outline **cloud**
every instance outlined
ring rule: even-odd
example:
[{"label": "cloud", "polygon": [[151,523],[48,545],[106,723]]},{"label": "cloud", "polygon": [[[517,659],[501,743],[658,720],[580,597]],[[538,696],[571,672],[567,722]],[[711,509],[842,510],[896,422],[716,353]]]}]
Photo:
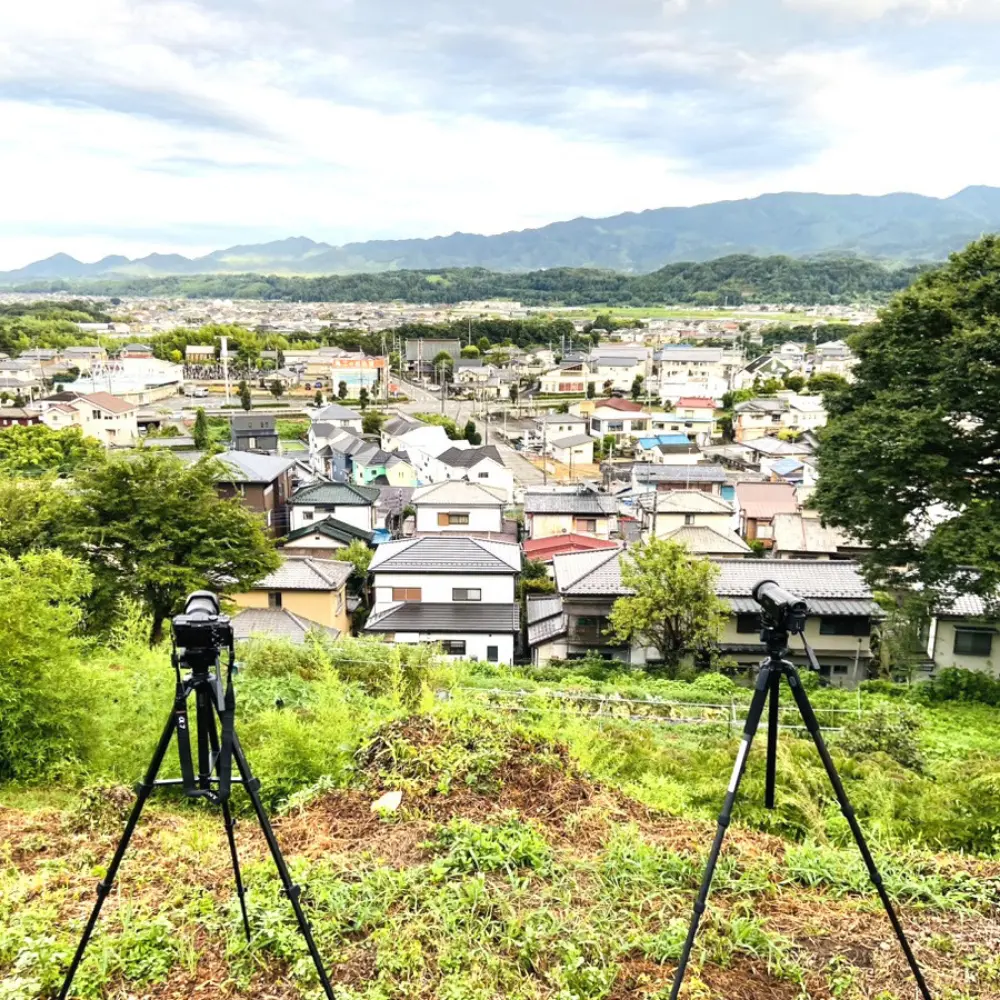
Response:
[{"label": "cloud", "polygon": [[890,14],[901,13],[924,19],[971,19],[1000,20],[1000,6],[993,0],[785,0],[790,7],[827,11],[841,18],[859,18],[867,20],[874,20]]}]

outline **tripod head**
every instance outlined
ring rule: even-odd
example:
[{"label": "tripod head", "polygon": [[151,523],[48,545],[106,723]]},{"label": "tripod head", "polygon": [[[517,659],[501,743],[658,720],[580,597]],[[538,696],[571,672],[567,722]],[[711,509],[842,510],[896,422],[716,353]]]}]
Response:
[{"label": "tripod head", "polygon": [[790,633],[802,636],[802,643],[811,669],[819,672],[820,668],[814,653],[805,638],[805,627],[809,611],[807,601],[785,589],[773,580],[762,580],[755,585],[752,591],[753,598],[761,606],[761,641],[765,643],[769,659],[773,661],[780,661],[788,652]]}]

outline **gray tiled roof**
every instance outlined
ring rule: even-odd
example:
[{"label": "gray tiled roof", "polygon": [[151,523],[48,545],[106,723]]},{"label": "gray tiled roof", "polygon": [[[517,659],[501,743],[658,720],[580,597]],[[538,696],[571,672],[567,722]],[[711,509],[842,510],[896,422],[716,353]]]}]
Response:
[{"label": "gray tiled roof", "polygon": [[233,616],[232,623],[236,641],[243,641],[256,637],[270,637],[287,639],[297,644],[302,644],[310,631],[318,630],[335,638],[340,634],[338,629],[320,624],[296,615],[284,609],[271,609],[255,608],[242,611]]},{"label": "gray tiled roof", "polygon": [[547,596],[543,597],[529,597],[527,601],[526,616],[530,625],[562,612],[563,604],[561,599],[557,596]]},{"label": "gray tiled roof", "polygon": [[751,552],[750,546],[736,534],[724,534],[708,526],[684,525],[662,537],[686,546],[691,553],[698,554],[727,555],[737,555]]},{"label": "gray tiled roof", "polygon": [[352,563],[334,560],[304,557],[289,557],[275,570],[256,584],[253,589],[260,590],[335,590],[343,586],[353,569]]},{"label": "gray tiled roof", "polygon": [[504,463],[499,451],[494,444],[485,446],[462,449],[452,447],[437,456],[438,461],[455,468],[470,468],[485,459],[491,459],[503,467]]},{"label": "gray tiled roof", "polygon": [[721,571],[716,586],[718,595],[745,596],[750,597],[754,586],[760,581],[770,579],[792,592],[804,598],[829,598],[871,601],[872,591],[860,574],[858,564],[849,561],[811,560],[738,560],[722,559],[715,561]]},{"label": "gray tiled roof", "polygon": [[378,488],[335,483],[322,483],[300,489],[288,501],[294,505],[341,506],[370,506],[378,499],[379,493]]},{"label": "gray tiled roof", "polygon": [[513,543],[466,537],[423,536],[418,538],[386,542],[378,546],[369,571],[428,573],[441,572],[465,572],[495,574],[512,574],[520,571],[521,561],[520,547]]},{"label": "gray tiled roof", "polygon": [[361,415],[355,411],[336,403],[332,403],[325,407],[313,416],[314,421],[361,421]]},{"label": "gray tiled roof", "polygon": [[287,536],[287,542],[293,542],[299,539],[318,533],[329,539],[348,545],[352,540],[360,540],[369,545],[373,537],[373,532],[364,530],[348,523],[332,517],[327,517],[317,522],[313,522],[291,532]]},{"label": "gray tiled roof", "polygon": [[648,493],[639,497],[637,503],[642,510],[649,512],[654,510],[658,513],[707,513],[718,514],[733,513],[733,505],[722,497],[700,491],[684,490],[673,490]]},{"label": "gray tiled roof", "polygon": [[700,483],[713,482],[723,483],[727,481],[725,470],[720,466],[712,464],[684,465],[656,465],[645,463],[637,463],[633,468],[633,474],[636,480],[642,482],[696,482]]},{"label": "gray tiled roof", "polygon": [[[862,616],[880,618],[885,615],[880,606],[872,600],[856,600],[821,598],[807,598],[809,613],[813,615],[842,616]],[[752,598],[742,597],[724,597],[733,613],[756,613],[760,611],[760,607]]]},{"label": "gray tiled roof", "polygon": [[579,417],[569,414],[560,414],[548,413],[534,417],[533,422],[537,424],[579,424],[588,425],[588,420],[583,417]]},{"label": "gray tiled roof", "polygon": [[230,482],[271,483],[295,464],[295,459],[239,451],[227,451],[216,456],[217,460],[223,463],[230,472],[223,478]]},{"label": "gray tiled roof", "polygon": [[533,646],[548,641],[566,633],[568,629],[568,616],[562,613],[553,616],[528,625],[527,631],[528,645]]},{"label": "gray tiled roof", "polygon": [[529,514],[590,514],[606,516],[617,513],[617,503],[614,498],[608,495],[589,491],[581,492],[545,492],[528,490],[524,498],[524,513]]},{"label": "gray tiled roof", "polygon": [[631,593],[622,583],[618,550],[595,550],[586,552],[558,554],[553,557],[553,567],[557,589],[561,595],[596,595],[619,596]]},{"label": "gray tiled roof", "polygon": [[588,434],[581,433],[550,441],[551,446],[555,448],[563,448],[572,447],[589,443],[593,444],[595,439]]},{"label": "gray tiled roof", "polygon": [[406,602],[393,605],[368,618],[364,631],[385,632],[439,632],[506,633],[517,632],[520,626],[519,608],[517,604],[441,603]]},{"label": "gray tiled roof", "polygon": [[506,494],[498,488],[463,480],[452,480],[420,487],[413,490],[412,503],[416,506],[458,505],[464,507],[478,506],[495,508],[504,506]]}]

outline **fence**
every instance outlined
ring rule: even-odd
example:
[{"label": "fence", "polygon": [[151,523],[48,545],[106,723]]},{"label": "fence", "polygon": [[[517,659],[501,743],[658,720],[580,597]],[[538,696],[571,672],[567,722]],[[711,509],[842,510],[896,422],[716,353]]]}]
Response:
[{"label": "fence", "polygon": [[[599,720],[682,726],[725,726],[728,734],[741,733],[750,703],[735,698],[719,703],[673,701],[656,699],[623,698],[617,695],[602,695],[545,690],[537,691],[460,687],[462,693],[504,711],[537,713],[554,709],[571,715]],[[842,732],[844,717],[861,718],[863,714],[859,692],[856,708],[815,708],[823,732]],[[779,728],[785,730],[805,730],[795,706],[790,703],[780,708]],[[440,697],[448,697],[448,692],[442,692]]]}]

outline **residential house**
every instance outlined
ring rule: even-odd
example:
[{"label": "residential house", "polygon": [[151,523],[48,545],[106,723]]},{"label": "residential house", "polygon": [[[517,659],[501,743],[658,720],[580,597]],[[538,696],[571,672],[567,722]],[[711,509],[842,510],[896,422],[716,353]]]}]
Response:
[{"label": "residential house", "polygon": [[802,433],[807,432],[813,432],[826,425],[828,418],[821,395],[802,395],[794,394],[787,398],[789,408],[786,420],[786,426],[789,430]]},{"label": "residential house", "polygon": [[[77,414],[70,422],[80,427],[84,435],[96,439],[107,446],[132,447],[137,443],[139,436],[137,417],[139,407],[107,392],[96,392],[85,395],[79,395],[68,404]],[[48,423],[47,416],[48,410],[42,413],[42,421]]]},{"label": "residential house", "polygon": [[618,441],[635,439],[646,436],[650,430],[652,414],[633,400],[611,398],[598,401],[591,415],[589,433],[596,438],[602,438],[610,434]]},{"label": "residential house", "polygon": [[200,344],[190,344],[185,347],[184,355],[186,364],[213,364],[216,358],[216,349],[214,345],[210,344],[206,345]]},{"label": "residential house", "polygon": [[586,433],[579,433],[552,440],[548,446],[548,454],[556,461],[568,466],[572,470],[573,466],[590,465],[594,463],[594,449],[595,439]]},{"label": "residential house", "polygon": [[799,507],[794,487],[784,483],[738,482],[735,490],[736,510],[740,535],[748,542],[759,541],[765,550],[773,547],[773,520],[776,515],[784,513],[798,513]]},{"label": "residential house", "polygon": [[239,496],[244,506],[262,515],[267,529],[272,536],[280,536],[286,533],[289,527],[288,503],[293,493],[298,472],[298,464],[294,459],[249,452],[230,450],[215,456],[225,469],[218,481],[218,490],[223,497]]},{"label": "residential house", "polygon": [[231,419],[231,429],[233,449],[239,451],[259,451],[274,454],[278,449],[278,436],[276,428],[276,420],[274,416],[250,412],[243,414],[234,414]]},{"label": "residential house", "polygon": [[589,427],[589,421],[586,417],[569,414],[547,413],[534,418],[532,427],[527,436],[527,442],[528,446],[544,448],[547,452],[547,443],[556,439],[586,433]]},{"label": "residential house", "polygon": [[529,489],[524,496],[525,524],[529,538],[533,540],[555,536],[577,534],[609,539],[617,529],[617,517],[618,505],[614,498],[589,487],[557,487],[549,490]]},{"label": "residential house", "polygon": [[565,363],[552,370],[541,375],[539,379],[539,391],[544,395],[585,395],[588,383],[593,381],[593,375],[590,365],[584,360]]},{"label": "residential house", "polygon": [[402,441],[402,436],[419,428],[428,426],[421,421],[404,415],[389,418],[382,426],[380,433],[380,442],[383,449],[390,452],[394,452],[406,447]]},{"label": "residential house", "polygon": [[640,665],[646,662],[645,651],[617,641],[608,635],[610,616],[616,599],[632,592],[621,583],[620,549],[557,554],[553,558],[553,575],[557,594],[528,598],[526,604],[527,634],[533,665],[544,665],[553,659],[572,660],[596,654],[606,658]]},{"label": "residential house", "polygon": [[514,484],[513,474],[505,465],[498,449],[494,444],[477,447],[463,447],[456,441],[452,446],[431,459],[428,464],[428,478],[433,482],[463,479],[503,491],[508,503],[512,500]]},{"label": "residential house", "polygon": [[634,447],[635,460],[652,464],[695,465],[701,461],[701,452],[689,438],[682,434],[664,434],[653,437],[639,438]]},{"label": "residential house", "polygon": [[[760,609],[752,595],[754,585],[769,578],[806,601],[809,611],[804,635],[819,659],[822,678],[837,687],[854,687],[868,677],[872,655],[870,641],[872,623],[883,615],[856,563],[836,561],[725,559],[716,561],[720,571],[715,590],[730,605],[731,613],[720,644],[720,652],[743,668],[755,667],[765,654],[760,639]],[[800,639],[792,636],[788,656],[799,668],[809,668]]]},{"label": "residential house", "polygon": [[672,345],[661,349],[654,353],[654,362],[657,367],[660,384],[702,380],[714,377],[725,377],[727,372],[723,350],[719,348],[706,348],[683,345]]},{"label": "residential house", "polygon": [[690,379],[686,377],[675,380],[664,378],[657,379],[650,387],[656,389],[662,402],[672,408],[681,398],[710,398],[718,405],[730,388],[728,379],[719,375],[707,375]]},{"label": "residential house", "polygon": [[374,532],[365,530],[331,516],[306,524],[301,528],[290,530],[282,547],[283,554],[327,559],[336,557],[337,551],[347,547],[354,541],[360,541],[369,546],[373,544]]},{"label": "residential house", "polygon": [[41,415],[37,412],[18,407],[0,407],[0,428],[4,428],[14,426],[27,426],[39,424],[41,421]]},{"label": "residential house", "polygon": [[733,439],[739,443],[747,443],[759,438],[776,435],[786,426],[789,407],[787,399],[775,397],[762,397],[735,404],[733,411]]},{"label": "residential house", "polygon": [[118,355],[119,358],[143,359],[152,359],[154,355],[152,347],[146,344],[129,343],[120,348]]},{"label": "residential house", "polygon": [[410,501],[416,512],[415,527],[416,534],[453,534],[459,536],[504,534],[503,510],[507,500],[505,491],[475,482],[457,480],[442,482],[417,488],[413,491]]},{"label": "residential house", "polygon": [[387,464],[393,457],[390,453],[383,450],[375,443],[363,442],[361,447],[351,455],[351,481],[357,485],[367,485],[376,482],[388,484],[387,471]]},{"label": "residential house", "polygon": [[[385,463],[385,485],[396,487],[404,487],[413,488],[417,486],[418,481],[415,469],[406,452],[390,453]],[[380,481],[379,485],[383,485]]]},{"label": "residential house", "polygon": [[380,544],[370,566],[374,604],[364,631],[382,635],[396,643],[438,642],[448,657],[473,658],[495,663],[512,664],[520,626],[516,587],[522,559],[520,548],[514,543],[456,536],[424,536]]},{"label": "residential house", "polygon": [[[437,456],[456,446],[456,442],[451,440],[442,426],[421,424],[420,426],[396,436],[396,451],[403,450],[407,454],[409,462],[415,471],[418,484],[436,481],[431,472],[431,466]],[[441,478],[447,478],[442,473]]]},{"label": "residential house", "polygon": [[706,397],[680,397],[674,404],[670,412],[663,414],[653,414],[652,427],[654,431],[666,433],[682,433],[697,443],[707,445],[716,434],[715,413],[715,404],[713,399]]},{"label": "residential house", "polygon": [[777,559],[846,560],[855,559],[866,551],[866,547],[841,529],[823,524],[818,511],[802,510],[794,513],[777,513],[772,520],[772,540],[771,555]]},{"label": "residential house", "polygon": [[353,478],[353,456],[358,452],[370,447],[370,443],[365,441],[351,431],[334,429],[326,426],[323,431],[324,436],[314,435],[310,430],[310,464],[313,469],[334,482],[351,482]]},{"label": "residential house", "polygon": [[646,351],[642,349],[642,356],[614,355],[590,356],[589,361],[591,372],[590,381],[594,384],[596,392],[630,392],[636,377],[646,378],[647,372]]},{"label": "residential house", "polygon": [[733,506],[721,496],[690,490],[657,492],[638,497],[637,505],[641,524],[642,539],[659,538],[683,544],[693,553],[702,555],[739,557],[751,553],[751,548],[735,533],[735,519]]},{"label": "residential house", "polygon": [[612,539],[602,539],[594,536],[570,533],[525,540],[522,544],[525,559],[548,564],[550,571],[555,556],[564,554],[597,550],[619,550],[623,547],[620,541]]},{"label": "residential house", "polygon": [[233,633],[237,643],[259,638],[281,639],[297,645],[304,645],[309,637],[315,635],[327,635],[336,640],[340,634],[338,630],[309,621],[285,609],[259,608],[248,608],[236,613],[232,618]]},{"label": "residential house", "polygon": [[814,353],[814,366],[813,373],[835,374],[849,380],[853,377],[853,370],[858,360],[844,340],[836,340],[816,345]]},{"label": "residential house", "polygon": [[924,672],[931,674],[935,671],[948,668],[959,668],[988,674],[995,678],[1000,678],[1000,645],[997,641],[999,619],[995,601],[963,589],[943,598],[932,614],[927,635],[927,662],[924,666]]},{"label": "residential house", "polygon": [[362,418],[361,414],[349,408],[337,403],[331,403],[312,414],[313,428],[317,435],[328,434],[330,429],[352,431],[358,434],[362,433]]},{"label": "residential house", "polygon": [[307,622],[333,630],[340,635],[350,635],[350,619],[347,604],[347,582],[353,570],[352,564],[348,562],[304,556],[286,557],[280,566],[247,591],[232,594],[231,599],[241,608],[288,612]]},{"label": "residential house", "polygon": [[289,527],[293,531],[330,517],[367,532],[375,530],[375,504],[379,495],[379,488],[370,486],[361,486],[343,483],[319,483],[296,491],[290,498],[290,520]]},{"label": "residential house", "polygon": [[721,466],[713,464],[700,464],[696,465],[636,463],[632,468],[631,483],[633,490],[640,492],[646,490],[670,491],[675,490],[696,490],[708,493],[721,494],[724,486],[727,482],[726,472]]},{"label": "residential house", "polygon": [[405,343],[405,352],[404,359],[408,370],[419,375],[431,373],[434,360],[441,352],[447,353],[456,364],[460,361],[462,344],[460,339],[453,339],[424,338],[420,339],[407,339]]},{"label": "residential house", "polygon": [[732,382],[732,389],[737,390],[752,388],[756,385],[764,384],[770,380],[783,380],[786,376],[805,373],[801,357],[791,358],[768,354],[755,359],[733,375]]}]

